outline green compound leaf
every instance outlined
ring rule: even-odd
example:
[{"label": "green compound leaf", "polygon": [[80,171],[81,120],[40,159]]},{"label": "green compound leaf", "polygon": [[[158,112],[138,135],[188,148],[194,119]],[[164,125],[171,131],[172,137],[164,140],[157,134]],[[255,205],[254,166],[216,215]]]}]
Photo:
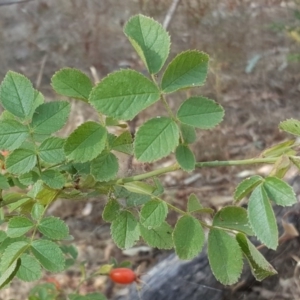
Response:
[{"label": "green compound leaf", "polygon": [[132,155],[133,151],[133,144],[132,146],[133,140],[131,134],[129,131],[125,131],[113,141],[112,146],[112,150],[118,151],[127,154]]},{"label": "green compound leaf", "polygon": [[2,231],[1,229],[0,231],[0,243],[2,243],[7,237],[7,236],[6,232]]},{"label": "green compound leaf", "polygon": [[66,182],[66,179],[64,175],[59,172],[55,170],[46,170],[41,173],[41,178],[43,182],[51,188],[56,189],[62,189]]},{"label": "green compound leaf", "polygon": [[109,75],[102,80],[92,91],[89,98],[89,102],[101,113],[119,120],[131,120],[140,112],[158,100],[160,96],[160,92],[155,84],[143,75],[133,70],[120,70]]},{"label": "green compound leaf", "polygon": [[33,151],[25,149],[18,149],[14,151],[7,157],[6,162],[6,167],[7,171],[16,174],[23,174],[28,172],[34,168],[36,164],[37,160],[36,154]]},{"label": "green compound leaf", "polygon": [[98,181],[108,181],[115,178],[117,174],[119,167],[118,160],[116,156],[112,153],[104,153],[106,154],[102,154],[96,158],[91,162],[91,173],[95,178]]},{"label": "green compound leaf", "polygon": [[34,105],[35,95],[35,91],[33,87],[31,82],[24,76],[15,72],[9,71],[6,75],[1,84],[0,89],[0,99],[4,108],[14,115],[20,118],[25,119],[29,116],[31,112]]},{"label": "green compound leaf", "polygon": [[84,73],[77,69],[67,68],[63,68],[54,74],[51,80],[51,84],[53,88],[57,93],[68,97],[80,99],[88,103],[88,98],[91,91],[93,87],[93,85],[89,77]]},{"label": "green compound leaf", "polygon": [[114,241],[118,247],[122,249],[126,249],[132,247],[139,238],[140,234],[139,226],[137,221],[131,212],[127,211],[122,211],[117,217],[117,218],[113,220],[111,227],[111,234]]},{"label": "green compound leaf", "polygon": [[153,199],[145,204],[141,210],[140,215],[140,221],[143,226],[148,228],[149,229],[159,227],[164,222],[166,217],[168,213],[168,209],[167,204],[163,201],[157,199]]},{"label": "green compound leaf", "polygon": [[179,142],[179,130],[177,125],[172,119],[165,117],[158,117],[160,118],[155,118],[148,121],[141,126],[137,132],[136,137],[134,143],[134,153],[136,157],[139,161],[146,162],[151,162],[157,160],[166,156],[170,154],[175,148]]},{"label": "green compound leaf", "polygon": [[21,264],[16,275],[18,278],[26,282],[30,282],[35,281],[41,278],[42,274],[41,267],[39,263],[35,258],[30,255],[24,253],[21,257]]},{"label": "green compound leaf", "polygon": [[196,134],[195,128],[191,126],[181,123],[180,125],[180,129],[184,142],[184,143],[191,144],[195,142],[197,137]]},{"label": "green compound leaf", "polygon": [[269,200],[266,192],[262,184],[255,188],[251,195],[249,199],[248,210],[248,214],[250,223],[253,230],[258,239],[262,242],[269,248],[276,250],[278,243],[278,230],[276,220],[271,204]]},{"label": "green compound leaf", "polygon": [[188,146],[180,144],[176,149],[175,153],[177,162],[183,170],[189,172],[194,170],[195,168],[195,163],[196,163],[194,154],[193,153],[189,148]]},{"label": "green compound leaf", "polygon": [[254,175],[242,181],[237,187],[235,191],[234,196],[235,201],[239,201],[241,200],[253,191],[253,189],[261,183],[262,183],[263,179],[262,177],[258,175]]},{"label": "green compound leaf", "polygon": [[183,88],[200,86],[203,85],[206,79],[208,68],[209,57],[206,53],[200,52],[196,50],[188,50],[177,55],[170,63],[165,71],[163,75],[161,84],[163,92],[167,93],[171,93]]},{"label": "green compound leaf", "polygon": [[256,279],[256,280],[261,281],[270,276],[277,274],[277,272],[273,267],[263,256],[256,248],[246,237],[244,234],[240,233],[236,234],[236,239],[240,246],[244,254],[248,261],[251,268],[252,273]]},{"label": "green compound leaf", "polygon": [[203,207],[200,202],[198,198],[195,194],[191,194],[188,199],[187,208],[187,212],[192,212],[197,211],[203,209]]},{"label": "green compound leaf", "polygon": [[180,107],[177,113],[177,117],[182,123],[202,129],[210,129],[214,127],[222,121],[224,115],[224,111],[221,105],[210,99],[203,97],[191,97],[186,100]]},{"label": "green compound leaf", "polygon": [[34,223],[29,219],[25,217],[18,216],[10,219],[8,223],[7,235],[12,238],[14,238],[22,236],[34,227]]},{"label": "green compound leaf", "polygon": [[48,240],[34,240],[31,245],[31,250],[32,252],[35,257],[45,269],[51,272],[59,272],[63,270],[65,265],[65,259],[63,255],[63,253],[57,244]]},{"label": "green compound leaf", "polygon": [[0,174],[0,189],[2,190],[9,189],[10,187],[10,185],[9,185],[7,177],[6,177],[2,174]]},{"label": "green compound leaf", "polygon": [[202,227],[197,219],[191,216],[185,215],[178,220],[174,229],[173,234],[173,239],[176,253],[180,259],[188,260],[193,258],[200,253],[203,247],[205,241],[205,237],[204,232]]},{"label": "green compound leaf", "polygon": [[39,155],[42,160],[48,163],[52,163],[55,164],[63,162],[65,159],[64,146],[65,140],[57,137],[50,137],[42,142],[39,148]]},{"label": "green compound leaf", "polygon": [[237,282],[241,274],[243,266],[243,258],[241,249],[235,238],[223,231],[218,229],[211,229],[208,236],[208,255],[210,266],[214,275],[218,281],[225,285],[229,285],[233,284]]},{"label": "green compound leaf", "polygon": [[282,130],[291,134],[295,135],[300,136],[300,121],[299,121],[295,119],[288,119],[288,120],[280,122],[279,127]]},{"label": "green compound leaf", "polygon": [[1,255],[0,268],[0,274],[3,274],[16,260],[20,258],[20,257],[27,248],[28,247],[28,243],[24,241],[17,241],[7,246],[2,256]]},{"label": "green compound leaf", "polygon": [[42,219],[38,226],[38,230],[44,235],[49,238],[55,240],[60,240],[66,238],[69,234],[69,229],[67,225],[61,219],[54,217],[50,216],[52,217],[47,217]]},{"label": "green compound leaf", "polygon": [[76,129],[68,138],[64,146],[64,150],[66,155],[69,160],[73,160],[76,162],[85,162],[90,161],[98,156],[102,151],[105,147],[106,137],[107,139],[107,133],[106,129],[102,126],[95,122],[90,121],[84,123]]},{"label": "green compound leaf", "polygon": [[151,74],[154,74],[160,71],[166,60],[168,56],[170,47],[170,38],[168,34],[159,23],[155,21],[151,18],[141,15],[137,15],[133,17],[125,24],[124,31],[125,34]]},{"label": "green compound leaf", "polygon": [[4,120],[0,122],[0,149],[13,150],[19,148],[29,135],[28,128],[24,125],[14,120]]},{"label": "green compound leaf", "polygon": [[172,249],[174,245],[173,244],[172,233],[173,229],[172,228],[168,223],[164,222],[158,227],[154,227],[156,228],[150,227],[146,227],[142,225],[140,225],[140,229],[141,235],[144,240],[149,246],[154,247],[160,249]]},{"label": "green compound leaf", "polygon": [[68,118],[70,111],[71,106],[69,102],[63,101],[57,101],[45,103],[39,106],[36,110],[33,116],[31,125],[33,129],[35,134],[44,135],[51,134],[61,129],[65,124]]},{"label": "green compound leaf", "polygon": [[274,201],[277,205],[286,206],[290,206],[298,202],[294,191],[292,187],[282,180],[276,177],[266,177],[263,186],[270,200]]},{"label": "green compound leaf", "polygon": [[18,259],[11,264],[9,268],[7,268],[2,274],[1,272],[0,281],[0,289],[1,289],[10,282],[12,281],[12,280],[15,276],[20,266],[22,260]]},{"label": "green compound leaf", "polygon": [[111,198],[104,207],[102,215],[103,220],[107,222],[111,222],[115,220],[119,214],[120,212],[121,207],[119,203],[116,199],[112,198]]},{"label": "green compound leaf", "polygon": [[244,208],[240,207],[232,206],[227,206],[218,211],[214,217],[213,222],[213,226],[215,226],[230,229],[237,231],[244,232],[245,234],[250,235],[250,236],[254,234],[252,230],[249,225],[249,222],[247,212]]}]

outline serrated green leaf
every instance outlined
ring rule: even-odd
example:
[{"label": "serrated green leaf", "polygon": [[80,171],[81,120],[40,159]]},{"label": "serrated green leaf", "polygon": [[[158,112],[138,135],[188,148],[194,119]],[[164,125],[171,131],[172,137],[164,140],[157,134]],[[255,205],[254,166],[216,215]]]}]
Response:
[{"label": "serrated green leaf", "polygon": [[163,194],[164,192],[164,187],[161,182],[157,177],[154,177],[152,178],[155,185],[155,190],[153,191],[153,195],[158,196]]},{"label": "serrated green leaf", "polygon": [[290,206],[298,202],[294,191],[292,187],[282,180],[276,177],[266,177],[264,181],[263,186],[270,200],[274,201],[277,205],[286,206]]},{"label": "serrated green leaf", "polygon": [[46,170],[41,173],[41,178],[45,184],[54,189],[62,189],[66,182],[66,179],[63,174],[55,170]]},{"label": "serrated green leaf", "polygon": [[160,249],[172,249],[173,247],[172,233],[173,231],[172,227],[167,223],[163,222],[159,227],[155,227],[155,228],[147,226],[140,225],[140,229],[141,235],[144,240],[149,246],[154,247]]},{"label": "serrated green leaf", "polygon": [[54,217],[50,216],[50,217],[43,218],[38,225],[38,229],[42,234],[51,239],[56,240],[60,240],[66,238],[69,234],[69,229],[67,225],[61,219]]},{"label": "serrated green leaf", "polygon": [[283,142],[269,148],[263,151],[261,155],[264,157],[279,157],[280,155],[287,154],[292,154],[291,151],[293,152],[294,151],[290,148],[294,145],[295,141],[296,140],[289,140],[284,142]]},{"label": "serrated green leaf", "polygon": [[151,194],[155,191],[155,187],[146,183],[138,181],[133,181],[131,182],[125,183],[124,186],[125,189],[133,193],[143,194],[148,195],[153,195]]},{"label": "serrated green leaf", "polygon": [[127,154],[131,155],[133,152],[133,144],[132,146],[133,140],[131,134],[129,131],[125,131],[113,141],[111,149],[117,151]]},{"label": "serrated green leaf", "polygon": [[33,257],[29,255],[24,253],[21,257],[21,264],[16,275],[18,278],[26,282],[29,282],[37,280],[41,278],[42,274],[41,267],[38,261]]},{"label": "serrated green leaf", "polygon": [[115,220],[120,212],[120,209],[121,207],[119,203],[116,199],[111,198],[104,207],[102,215],[103,220],[107,222],[111,222]]},{"label": "serrated green leaf", "polygon": [[295,119],[288,119],[288,120],[280,122],[279,127],[282,130],[286,132],[290,133],[294,135],[300,136],[300,121],[299,121]]},{"label": "serrated green leaf", "polygon": [[99,124],[95,122],[90,121],[84,123],[80,126],[68,137],[64,146],[64,150],[66,155],[69,160],[73,160],[76,162],[85,162],[90,161],[98,156],[102,151],[105,147],[106,137],[107,139],[107,133],[106,129]]},{"label": "serrated green leaf", "polygon": [[181,144],[177,146],[175,153],[176,159],[178,163],[183,170],[187,172],[193,171],[195,168],[195,164],[196,162],[195,157],[193,153],[189,148],[188,146]]},{"label": "serrated green leaf", "polygon": [[11,218],[8,223],[7,235],[12,238],[18,237],[22,236],[34,227],[34,223],[29,219],[25,217],[20,216],[16,216],[16,217]]},{"label": "serrated green leaf", "polygon": [[134,143],[134,153],[136,157],[139,161],[146,162],[151,162],[159,159],[164,157],[168,155],[175,149],[179,142],[179,130],[177,125],[172,119],[165,117],[160,117],[158,118],[151,119],[142,125],[137,132]]},{"label": "serrated green leaf", "polygon": [[29,135],[28,128],[24,125],[14,120],[5,120],[0,122],[0,149],[13,150],[19,148]]},{"label": "serrated green leaf", "polygon": [[11,264],[9,268],[8,268],[1,274],[0,279],[0,289],[1,289],[11,281],[15,276],[20,266],[22,260],[18,259]]},{"label": "serrated green leaf", "polygon": [[16,117],[8,111],[6,110],[5,110],[1,113],[0,117],[0,121],[12,120],[16,120]]},{"label": "serrated green leaf", "polygon": [[258,175],[253,175],[255,176],[252,176],[243,180],[237,187],[235,191],[234,196],[235,201],[239,201],[241,200],[249,194],[251,193],[251,191],[263,181],[263,179],[262,177]]},{"label": "serrated green leaf", "polygon": [[126,249],[132,247],[139,238],[140,234],[139,226],[137,221],[131,212],[127,211],[122,211],[117,217],[117,218],[113,220],[111,227],[111,234],[114,241],[118,247],[122,249]]},{"label": "serrated green leaf", "polygon": [[246,237],[244,234],[240,233],[239,232],[236,236],[237,241],[239,244],[242,250],[250,265],[252,274],[255,276],[256,280],[261,281],[270,276],[277,274],[277,272],[273,267],[263,256],[256,248]]},{"label": "serrated green leaf", "polygon": [[134,193],[130,193],[128,197],[126,199],[126,203],[127,207],[136,207],[144,204],[151,200],[151,196],[144,194]]},{"label": "serrated green leaf", "polygon": [[142,208],[140,214],[140,222],[143,226],[148,228],[149,229],[159,227],[164,222],[166,217],[168,213],[168,209],[167,204],[163,201],[157,199],[153,199],[145,204]]},{"label": "serrated green leaf", "polygon": [[181,123],[180,125],[180,129],[183,139],[185,143],[190,144],[195,142],[197,137],[196,136],[196,132],[194,127]]},{"label": "serrated green leaf", "polygon": [[2,174],[0,174],[0,189],[2,190],[9,189],[10,187],[10,185],[9,185],[7,177],[6,177]]},{"label": "serrated green leaf", "polygon": [[205,237],[203,229],[198,220],[191,216],[185,215],[178,220],[175,226],[173,233],[173,239],[176,253],[180,259],[188,260],[193,258],[200,253],[203,247],[205,241]]},{"label": "serrated green leaf", "polygon": [[243,261],[242,252],[239,245],[235,239],[235,238],[231,236],[222,230],[216,229],[211,229],[208,236],[208,255],[210,266],[214,275],[218,281],[225,285],[229,285],[233,284],[237,282],[241,274],[243,266]]},{"label": "serrated green leaf", "polygon": [[149,72],[152,74],[159,72],[168,57],[170,45],[170,38],[168,34],[159,23],[155,21],[151,18],[140,15],[136,15],[129,20],[125,25],[124,30],[125,35],[126,35],[134,48],[146,66]]},{"label": "serrated green leaf", "polygon": [[18,177],[18,178],[21,184],[26,185],[24,186],[28,186],[35,183],[39,178],[39,176],[36,172],[32,171],[23,174]]},{"label": "serrated green leaf", "polygon": [[262,242],[269,248],[276,250],[278,243],[278,230],[276,220],[271,204],[269,200],[266,192],[261,183],[253,191],[249,199],[248,210],[248,214],[250,223],[253,230],[258,239]]},{"label": "serrated green leaf", "polygon": [[160,96],[160,92],[155,84],[143,75],[133,70],[121,70],[110,74],[101,81],[92,91],[89,98],[89,102],[95,107],[98,112],[113,118],[120,120],[131,120],[140,112],[158,100]]},{"label": "serrated green leaf", "polygon": [[51,84],[53,88],[57,93],[68,97],[80,99],[88,103],[88,98],[91,91],[93,87],[93,85],[89,77],[84,73],[77,69],[67,68],[63,68],[54,74],[51,80]]},{"label": "serrated green leaf", "polygon": [[99,156],[91,162],[91,173],[95,178],[98,181],[108,181],[115,178],[117,174],[119,167],[118,160],[116,156],[112,153],[106,153]]},{"label": "serrated green leaf", "polygon": [[2,256],[1,255],[0,268],[0,274],[3,274],[23,253],[28,247],[28,243],[24,241],[17,241],[8,245],[5,250]]},{"label": "serrated green leaf", "polygon": [[44,135],[51,134],[61,129],[65,124],[67,120],[70,113],[71,106],[69,102],[65,101],[54,101],[52,102],[44,103],[37,108],[33,116],[31,125],[33,129],[35,134],[39,134]]},{"label": "serrated green leaf", "polygon": [[5,231],[1,230],[0,231],[0,243],[2,243],[7,237],[7,235]]},{"label": "serrated green leaf", "polygon": [[210,129],[214,127],[222,121],[224,116],[224,112],[223,108],[219,104],[212,100],[204,97],[192,97],[184,101],[180,107],[177,113],[177,117],[182,123],[202,129]]},{"label": "serrated green leaf", "polygon": [[249,222],[247,212],[244,208],[240,207],[232,206],[227,206],[218,211],[214,217],[213,222],[213,226],[230,229],[237,231],[243,232],[248,235],[250,235],[250,236],[254,234],[252,230],[249,225]]},{"label": "serrated green leaf", "polygon": [[44,97],[42,93],[37,90],[34,90],[34,101],[31,112],[29,116],[29,119],[31,119],[37,107],[44,103]]},{"label": "serrated green leaf", "polygon": [[197,211],[202,209],[203,207],[200,202],[198,198],[195,194],[191,194],[188,199],[187,208],[187,212],[192,212]]},{"label": "serrated green leaf", "polygon": [[60,248],[54,243],[48,240],[34,240],[31,245],[31,250],[33,254],[44,268],[49,271],[52,272],[58,272],[63,270],[65,265],[65,260],[62,252]]},{"label": "serrated green leaf", "polygon": [[32,219],[35,220],[39,220],[43,214],[45,209],[44,206],[38,203],[35,203],[32,208],[31,213]]},{"label": "serrated green leaf", "polygon": [[34,168],[36,164],[37,160],[36,154],[33,151],[25,149],[18,149],[16,150],[15,150],[7,157],[6,162],[6,167],[7,171],[16,174],[23,174],[28,172]]},{"label": "serrated green leaf", "polygon": [[6,75],[1,84],[0,89],[0,99],[2,104],[4,108],[14,115],[23,119],[26,119],[30,114],[32,110],[34,104],[35,94],[34,96],[35,91],[33,87],[31,82],[24,76],[15,72],[9,71]]},{"label": "serrated green leaf", "polygon": [[204,84],[207,76],[209,57],[206,53],[200,52],[196,50],[188,50],[177,55],[170,63],[167,67],[163,75],[161,84],[162,90],[166,93],[171,93],[183,88],[200,86]]},{"label": "serrated green leaf", "polygon": [[50,137],[42,142],[39,148],[39,155],[42,160],[48,163],[53,163],[55,164],[63,162],[65,159],[64,146],[65,140],[57,137]]}]

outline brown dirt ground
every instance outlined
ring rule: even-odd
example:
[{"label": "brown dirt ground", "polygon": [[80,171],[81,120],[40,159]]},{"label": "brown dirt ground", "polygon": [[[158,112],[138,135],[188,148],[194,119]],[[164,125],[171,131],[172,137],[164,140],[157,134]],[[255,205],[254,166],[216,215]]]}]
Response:
[{"label": "brown dirt ground", "polygon": [[[299,51],[300,47],[283,32],[275,32],[270,29],[272,23],[293,23],[292,13],[293,1],[259,0],[184,0],[178,7],[169,27],[172,41],[171,59],[178,52],[189,49],[198,49],[207,52],[211,56],[210,71],[206,85],[192,92],[217,100],[225,108],[226,114],[223,124],[212,131],[199,132],[194,148],[198,161],[250,158],[259,155],[262,149],[285,139],[286,135],[278,130],[278,123],[287,118],[298,118],[300,107],[300,82],[299,63],[287,63],[287,54]],[[20,72],[30,78],[49,100],[60,98],[50,89],[50,79],[54,72],[65,66],[79,68],[91,76],[91,67],[95,68],[100,79],[110,72],[127,65],[143,72],[143,66],[122,31],[122,26],[130,16],[141,12],[162,22],[172,1],[148,0],[98,0],[31,1],[27,3],[1,6],[5,1],[0,0],[0,80],[9,69]],[[89,272],[106,262],[112,255],[119,260],[129,259],[135,267],[141,265],[144,272],[155,263],[161,252],[152,249],[134,256],[127,256],[114,246],[109,235],[109,225],[102,223],[101,212],[104,205],[104,200],[95,199],[88,202],[57,202],[51,212],[67,220],[80,252],[79,260],[85,260]],[[188,194],[195,192],[204,203],[217,208],[230,203],[235,186],[246,175],[240,172],[247,170],[247,177],[256,168],[239,167],[197,170],[189,175],[178,172],[165,176],[162,180],[166,186],[166,198],[179,206],[184,206]],[[86,105],[74,102],[71,120],[62,134],[69,132],[85,120],[94,118],[93,112]],[[81,292],[101,290],[111,297],[120,290],[112,285],[106,278],[101,277],[82,286]],[[14,282],[11,288],[0,292],[0,299],[25,299],[29,286]],[[67,291],[72,290],[80,278],[78,271],[72,270],[66,273],[54,276]],[[175,159],[171,157],[153,165],[147,166],[133,162],[133,170],[123,170],[123,174],[142,172],[147,169],[170,164]],[[136,121],[137,126],[151,116],[160,114],[160,105],[147,109]],[[188,93],[182,92],[168,100],[174,109],[178,106]],[[246,73],[247,63],[256,55],[262,56],[250,73]],[[170,214],[170,222],[176,220],[176,215]]]}]

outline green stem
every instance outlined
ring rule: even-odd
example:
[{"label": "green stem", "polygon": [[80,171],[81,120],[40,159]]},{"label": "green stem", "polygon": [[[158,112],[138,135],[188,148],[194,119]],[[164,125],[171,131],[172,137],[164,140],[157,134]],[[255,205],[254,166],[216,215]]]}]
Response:
[{"label": "green stem", "polygon": [[[261,163],[266,163],[270,164],[274,163],[279,159],[275,157],[273,158],[274,157],[270,158],[257,158],[241,160],[219,161],[197,162],[195,166],[198,168],[211,167],[233,166],[246,165]],[[123,184],[129,182],[142,180],[162,175],[163,174],[178,170],[180,169],[180,167],[176,162],[176,164],[149,172],[143,174],[137,175],[130,177],[121,178],[115,181],[111,182],[108,183],[110,184]]]},{"label": "green stem", "polygon": [[131,177],[127,177],[119,179],[116,182],[116,184],[122,184],[127,182],[138,181],[153,177],[154,177],[170,172],[175,171],[180,169],[180,167],[176,162],[176,164],[156,170],[142,174],[133,176]]},{"label": "green stem", "polygon": [[201,162],[197,162],[195,166],[199,168],[208,167],[213,167],[230,166],[247,165],[261,163],[267,163],[271,164],[276,162],[278,159],[278,157],[271,157],[267,158],[256,158],[241,160],[218,161]]}]

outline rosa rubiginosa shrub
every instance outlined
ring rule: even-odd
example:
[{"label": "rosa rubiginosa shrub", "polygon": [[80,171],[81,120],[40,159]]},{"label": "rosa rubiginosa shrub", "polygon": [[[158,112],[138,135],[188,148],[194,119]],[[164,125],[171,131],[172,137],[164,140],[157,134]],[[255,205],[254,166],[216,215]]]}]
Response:
[{"label": "rosa rubiginosa shrub", "polygon": [[[74,130],[66,139],[54,135],[65,125],[70,113],[70,102],[61,100],[44,102],[44,98],[23,75],[9,71],[0,85],[0,99],[4,110],[0,118],[0,149],[6,150],[1,157],[2,169],[0,176],[1,199],[0,264],[0,286],[5,288],[14,277],[27,281],[34,281],[41,278],[42,270],[61,273],[76,260],[76,252],[70,244],[72,236],[64,221],[46,212],[56,199],[86,199],[106,195],[107,200],[104,210],[98,215],[111,224],[111,235],[116,245],[123,249],[132,247],[140,239],[152,247],[163,249],[174,249],[180,259],[188,260],[196,256],[202,251],[207,233],[207,248],[210,267],[217,280],[226,286],[237,282],[242,271],[244,260],[249,264],[255,279],[260,280],[277,273],[248,238],[254,236],[266,247],[276,250],[278,243],[278,229],[272,205],[290,206],[296,203],[296,197],[292,189],[282,178],[291,166],[300,166],[295,139],[286,141],[266,150],[257,158],[234,161],[197,162],[190,146],[196,139],[196,131],[212,129],[222,121],[225,112],[219,103],[202,96],[194,96],[183,100],[177,111],[170,108],[168,96],[181,90],[202,86],[205,82],[208,70],[209,56],[197,50],[188,50],[180,53],[165,66],[170,48],[170,37],[160,24],[148,17],[136,15],[125,24],[124,33],[147,69],[147,76],[131,69],[123,69],[112,73],[105,77],[95,87],[87,75],[77,69],[65,68],[55,73],[50,82],[56,93],[89,104],[98,113],[99,121],[87,121]],[[268,177],[255,175],[243,180],[238,186],[233,196],[233,203],[216,212],[210,208],[203,207],[196,195],[192,194],[188,197],[185,211],[164,200],[164,189],[159,179],[160,175],[177,170],[192,172],[197,168],[254,164],[266,163],[275,165]],[[171,155],[175,156],[176,164],[128,177],[117,177],[119,166],[117,151],[132,157],[143,163],[150,163]],[[148,107],[160,101],[166,109],[162,116],[155,116],[141,125],[133,138],[126,123]],[[300,136],[300,121],[290,119],[280,123],[279,128],[295,136]],[[169,210],[175,210],[178,214],[177,224],[173,227],[166,221]],[[248,198],[247,209],[238,205],[244,197]],[[111,127],[118,127],[119,136],[111,133]],[[75,293],[70,299],[77,299]]]}]

